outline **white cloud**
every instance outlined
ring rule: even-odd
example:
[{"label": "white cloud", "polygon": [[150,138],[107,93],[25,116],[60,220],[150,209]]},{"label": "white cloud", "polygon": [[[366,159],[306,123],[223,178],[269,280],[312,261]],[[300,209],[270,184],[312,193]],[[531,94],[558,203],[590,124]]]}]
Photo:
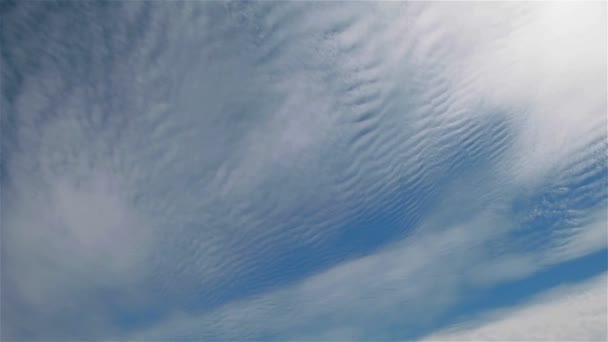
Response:
[{"label": "white cloud", "polygon": [[[532,241],[512,241],[510,233],[522,227],[508,206],[515,196],[554,189],[561,182],[575,190],[580,187],[575,178],[594,178],[578,170],[605,157],[590,154],[588,142],[605,138],[605,29],[605,4],[520,4],[354,3],[347,6],[324,3],[189,3],[180,6],[130,3],[112,9],[102,15],[96,10],[44,14],[51,24],[44,35],[24,30],[28,40],[8,29],[14,67],[24,74],[8,111],[16,127],[2,139],[8,184],[2,183],[3,297],[17,295],[10,307],[32,313],[39,337],[68,336],[82,306],[90,304],[91,317],[79,336],[117,329],[110,309],[94,296],[115,290],[131,310],[156,310],[157,301],[174,316],[141,333],[146,336],[190,334],[242,338],[252,334],[302,335],[314,330],[325,338],[377,337],[391,323],[374,320],[396,311],[402,324],[420,325],[455,302],[464,285],[485,286],[521,278],[541,268],[606,248],[603,215],[587,222],[597,208],[579,208],[570,226]],[[255,286],[246,281],[272,282],[272,262],[302,246],[321,252],[307,257],[334,259],[311,276],[267,291],[262,284],[253,297],[225,301],[194,314],[183,308],[195,298],[214,301],[223,288]],[[364,257],[332,255],[333,247],[353,221],[382,214],[405,238]],[[41,14],[18,9],[8,28],[37,23]],[[606,200],[598,192],[602,179],[583,191],[567,195],[575,201],[591,194],[595,205]],[[535,214],[570,213],[568,201],[541,206]],[[39,69],[32,70],[24,60],[22,56],[42,56]],[[9,321],[23,329],[21,316],[13,314]],[[71,28],[72,20],[81,20],[82,31]],[[85,56],[75,56],[73,46],[82,47]]]},{"label": "white cloud", "polygon": [[[525,106],[524,115],[518,118],[521,122],[521,136],[515,150],[514,176],[518,181],[533,184],[540,181],[557,164],[566,162],[576,150],[589,143],[599,135],[605,134],[607,125],[606,116],[607,71],[606,60],[606,3],[556,3],[536,4],[523,18],[522,29],[515,30],[487,51],[482,52],[472,60],[473,68],[491,68],[481,71],[481,82],[484,86],[480,95],[488,99]],[[495,70],[509,70],[496,78]]]},{"label": "white cloud", "polygon": [[[223,339],[262,339],[265,334],[274,338],[306,340],[335,339],[340,340],[395,339],[404,338],[409,330],[432,326],[432,321],[471,291],[509,281],[516,281],[544,268],[569,259],[551,250],[533,250],[525,254],[508,252],[492,256],[487,249],[504,240],[504,233],[509,232],[509,227],[499,227],[501,219],[491,216],[481,216],[460,225],[431,230],[414,236],[374,255],[346,262],[294,285],[227,305],[211,312],[196,314],[177,312],[170,318],[152,327],[128,336],[129,339],[168,339],[172,337]],[[600,291],[604,277],[594,283],[593,298],[601,304],[606,301]],[[567,239],[571,241],[586,234],[594,227],[583,227]],[[593,322],[608,319],[605,310],[596,313]],[[546,331],[544,336],[557,336],[561,331]],[[597,250],[591,243],[584,254]],[[567,253],[569,258],[579,254]],[[395,326],[401,327],[396,331],[390,329]]]},{"label": "white cloud", "polygon": [[508,309],[487,313],[469,322],[446,329],[423,339],[430,341],[538,341],[606,341],[608,337],[608,278],[605,273],[580,284],[560,287],[543,294],[527,303]]}]

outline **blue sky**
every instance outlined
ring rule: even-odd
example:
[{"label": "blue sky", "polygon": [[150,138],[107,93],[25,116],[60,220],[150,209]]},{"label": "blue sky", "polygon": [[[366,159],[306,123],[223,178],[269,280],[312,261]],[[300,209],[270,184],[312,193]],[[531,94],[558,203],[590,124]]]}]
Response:
[{"label": "blue sky", "polygon": [[606,3],[396,2],[124,2],[8,2],[0,7],[1,137],[0,174],[1,340],[311,340],[607,340],[608,239],[606,206],[608,197]]}]

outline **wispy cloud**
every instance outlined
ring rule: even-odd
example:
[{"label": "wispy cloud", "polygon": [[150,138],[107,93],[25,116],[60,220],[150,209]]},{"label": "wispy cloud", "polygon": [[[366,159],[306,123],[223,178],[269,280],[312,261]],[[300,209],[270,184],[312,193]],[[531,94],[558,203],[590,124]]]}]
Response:
[{"label": "wispy cloud", "polygon": [[547,267],[607,249],[606,206],[606,5],[602,3],[319,3],[229,2],[127,3],[100,4],[20,4],[4,11],[0,36],[2,78],[2,337],[9,339],[148,338],[245,339],[249,338],[346,339],[396,339],[433,329],[434,320],[456,304],[470,291],[521,279]]},{"label": "wispy cloud", "polygon": [[544,294],[528,303],[504,310],[488,313],[484,313],[484,317],[479,317],[467,322],[436,333],[425,338],[431,341],[517,341],[521,340],[574,341],[604,341],[608,339],[608,326],[606,322],[608,301],[607,292],[608,284],[606,274],[602,274],[581,284],[561,287]]},{"label": "wispy cloud", "polygon": [[[232,303],[212,312],[196,315],[180,312],[161,324],[137,333],[129,338],[142,339],[194,338],[223,339],[261,339],[265,338],[318,340],[335,339],[353,339],[364,340],[373,338],[392,339],[406,338],[432,327],[432,321],[458,302],[469,291],[475,291],[508,281],[519,280],[551,264],[552,252],[532,251],[526,254],[508,253],[490,257],[486,246],[504,240],[504,235],[488,229],[488,225],[496,226],[496,218],[480,217],[460,226],[450,227],[443,232],[435,232],[413,237],[402,243],[377,254],[342,264],[295,285],[247,300]],[[607,301],[598,284],[594,292],[594,300],[602,305]],[[549,340],[554,332],[548,330],[544,336]]]}]

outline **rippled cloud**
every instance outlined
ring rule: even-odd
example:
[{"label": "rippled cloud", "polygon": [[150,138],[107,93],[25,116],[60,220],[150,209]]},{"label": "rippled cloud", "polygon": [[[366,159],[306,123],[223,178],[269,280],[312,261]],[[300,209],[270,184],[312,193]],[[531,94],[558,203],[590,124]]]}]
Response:
[{"label": "rippled cloud", "polygon": [[[596,335],[579,335],[605,339],[606,293],[600,289],[606,271],[608,174],[606,98],[606,3],[262,2],[26,2],[0,6],[0,70],[2,74],[0,185],[1,192],[2,340],[146,339],[245,340],[347,340],[440,338],[475,339],[498,335],[508,339],[568,339],[580,332],[575,327],[563,335],[548,323],[542,337],[530,318],[554,310],[563,321],[574,315]],[[578,311],[567,312],[569,291],[552,291],[555,286],[590,282]],[[451,332],[466,319],[473,330]]]}]

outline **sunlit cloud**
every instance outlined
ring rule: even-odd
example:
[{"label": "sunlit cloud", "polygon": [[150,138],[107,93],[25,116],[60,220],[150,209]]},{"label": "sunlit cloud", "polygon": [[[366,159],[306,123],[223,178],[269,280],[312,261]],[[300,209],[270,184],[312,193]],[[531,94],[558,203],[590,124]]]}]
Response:
[{"label": "sunlit cloud", "polygon": [[[606,300],[599,289],[606,279],[567,276],[523,297],[524,303],[496,314],[500,293],[472,313],[471,330],[445,331],[476,293],[533,280],[536,274],[607,251],[607,222],[606,9],[605,3],[259,2],[138,2],[61,4],[31,2],[1,8],[2,146],[0,183],[2,231],[2,340],[60,339],[335,340],[395,340],[437,335],[471,340],[478,336],[532,339],[571,338],[590,322],[589,339],[606,336],[597,323],[606,317],[606,308],[591,302]],[[567,321],[566,307],[573,303],[591,319],[567,326],[528,319],[550,311]],[[562,281],[585,283],[566,290],[551,290]],[[606,271],[605,263],[594,261],[592,274]],[[568,300],[576,287],[585,288],[584,295]],[[528,301],[534,294],[550,301]]]}]

